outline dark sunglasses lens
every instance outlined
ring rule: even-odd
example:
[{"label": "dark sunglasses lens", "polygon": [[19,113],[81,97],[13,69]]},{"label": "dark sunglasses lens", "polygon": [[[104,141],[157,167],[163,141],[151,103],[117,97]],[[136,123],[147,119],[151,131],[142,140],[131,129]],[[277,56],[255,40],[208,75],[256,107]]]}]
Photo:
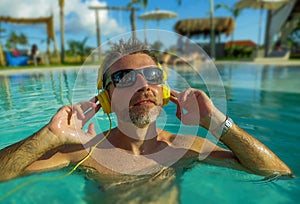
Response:
[{"label": "dark sunglasses lens", "polygon": [[161,69],[157,68],[147,68],[143,70],[143,72],[144,76],[148,82],[148,83],[153,84],[161,84],[163,81],[163,73]]},{"label": "dark sunglasses lens", "polygon": [[130,70],[122,70],[112,74],[112,80],[114,84],[115,87],[126,87],[131,86],[135,83],[136,79],[136,73],[134,71]]},{"label": "dark sunglasses lens", "polygon": [[149,84],[161,84],[163,81],[163,72],[161,69],[157,68],[144,68],[146,69],[136,70],[121,70],[116,72],[111,75],[111,78],[113,82],[114,86],[119,88],[132,86],[136,81],[137,77],[137,74],[140,73],[142,74]]}]

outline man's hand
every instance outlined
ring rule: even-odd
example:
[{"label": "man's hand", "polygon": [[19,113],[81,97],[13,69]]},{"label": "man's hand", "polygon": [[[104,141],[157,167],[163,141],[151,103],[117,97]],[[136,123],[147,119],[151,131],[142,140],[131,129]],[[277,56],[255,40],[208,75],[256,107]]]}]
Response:
[{"label": "man's hand", "polygon": [[93,97],[90,101],[82,102],[72,105],[65,106],[60,109],[53,117],[47,126],[46,126],[52,134],[53,133],[63,144],[72,143],[78,144],[76,143],[84,143],[88,141],[93,137],[96,136],[96,132],[95,132],[93,123],[89,124],[88,129],[86,133],[82,130],[82,127],[97,113],[101,106],[100,104],[96,105],[97,97]]},{"label": "man's hand", "polygon": [[211,100],[203,91],[195,89],[190,88],[182,92],[174,91],[176,90],[171,90],[171,95],[170,100],[177,105],[177,109],[176,116],[186,125],[199,125],[209,130],[213,130],[219,127],[225,120],[226,116],[216,108]]}]

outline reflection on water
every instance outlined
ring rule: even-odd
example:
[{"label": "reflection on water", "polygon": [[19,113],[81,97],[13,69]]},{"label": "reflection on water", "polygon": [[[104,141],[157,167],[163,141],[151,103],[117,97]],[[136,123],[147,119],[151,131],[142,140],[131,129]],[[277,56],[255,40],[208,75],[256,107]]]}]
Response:
[{"label": "reflection on water", "polygon": [[[72,70],[63,70],[43,71],[27,74],[0,75],[0,112],[1,116],[0,131],[0,135],[20,135],[21,137],[25,137],[31,134],[47,123],[60,106],[71,103],[73,85],[77,75],[77,69]],[[15,137],[5,137],[7,138],[0,137],[0,147],[6,146],[6,145],[19,140],[21,138]]]},{"label": "reflection on water", "polygon": [[73,84],[76,77],[76,70],[68,70],[68,74],[66,70],[61,71],[54,71],[34,73],[30,74],[12,75],[0,75],[0,86],[1,108],[8,110],[15,108],[16,109],[23,106],[25,101],[34,99],[33,103],[37,100],[43,100],[47,101],[54,96],[55,102],[60,105],[63,105],[71,102]]},{"label": "reflection on water", "polygon": [[224,65],[218,65],[219,72],[221,75],[225,86],[228,86],[232,88],[241,88],[254,89],[259,91],[262,90],[277,92],[300,93],[300,89],[296,88],[300,86],[300,80],[297,80],[300,76],[299,68],[295,67],[291,67],[283,66],[279,67],[268,65],[250,65],[244,64],[243,67],[232,64],[226,64]]}]

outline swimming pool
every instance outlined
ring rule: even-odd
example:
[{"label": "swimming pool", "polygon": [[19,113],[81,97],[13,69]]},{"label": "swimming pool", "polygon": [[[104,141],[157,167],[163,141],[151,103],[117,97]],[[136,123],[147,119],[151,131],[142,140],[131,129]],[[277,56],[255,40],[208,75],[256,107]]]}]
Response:
[{"label": "swimming pool", "polygon": [[[300,172],[300,106],[300,67],[255,65],[249,64],[217,64],[218,69],[224,83],[227,99],[227,113],[234,119],[236,123],[265,144],[279,156],[294,172],[298,176]],[[74,101],[74,86],[79,69],[54,69],[52,70],[41,70],[37,72],[0,75],[0,113],[1,117],[0,130],[0,149],[30,135],[47,123],[58,108]],[[298,203],[300,184],[299,178],[288,180],[280,180],[269,182],[261,181],[262,177],[224,168],[205,165],[200,165],[189,170],[180,178],[180,199],[181,203],[284,203]],[[94,203],[92,195],[101,193],[94,182],[87,179],[79,171],[67,178],[50,181],[36,181],[19,190],[3,201],[7,203]],[[24,182],[33,178],[56,177],[68,171],[66,170],[52,172],[20,178],[0,184],[0,196]],[[205,85],[200,81],[196,79],[194,73],[179,71],[180,75],[189,81],[191,86],[205,89]],[[167,116],[173,117],[175,108],[171,105],[166,107]],[[85,71],[82,79],[95,78],[95,75],[91,76],[91,71]],[[80,98],[80,94],[77,95],[76,100],[87,99],[87,95],[94,95],[89,93]],[[167,123],[166,128],[171,131],[177,127]],[[182,88],[180,83],[172,83],[173,88]],[[77,88],[76,93],[84,93],[88,90]],[[87,87],[94,84],[86,84]]]}]

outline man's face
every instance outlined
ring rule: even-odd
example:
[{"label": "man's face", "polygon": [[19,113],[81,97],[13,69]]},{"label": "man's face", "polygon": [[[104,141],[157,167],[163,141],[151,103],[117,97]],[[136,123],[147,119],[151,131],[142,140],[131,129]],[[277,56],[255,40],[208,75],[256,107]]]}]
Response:
[{"label": "man's face", "polygon": [[[109,86],[110,97],[112,102],[112,109],[116,114],[121,121],[126,122],[132,123],[136,126],[141,128],[155,121],[161,112],[162,102],[162,89],[161,85],[149,84],[142,74],[137,72],[136,80],[131,86],[119,88],[120,87],[115,87],[112,82]],[[150,56],[140,53],[136,53],[138,54],[128,55],[118,60],[109,70],[110,75],[117,72],[122,70],[131,69],[139,71],[143,69],[147,71],[146,69],[150,70],[152,68],[157,67],[157,65]]]}]

